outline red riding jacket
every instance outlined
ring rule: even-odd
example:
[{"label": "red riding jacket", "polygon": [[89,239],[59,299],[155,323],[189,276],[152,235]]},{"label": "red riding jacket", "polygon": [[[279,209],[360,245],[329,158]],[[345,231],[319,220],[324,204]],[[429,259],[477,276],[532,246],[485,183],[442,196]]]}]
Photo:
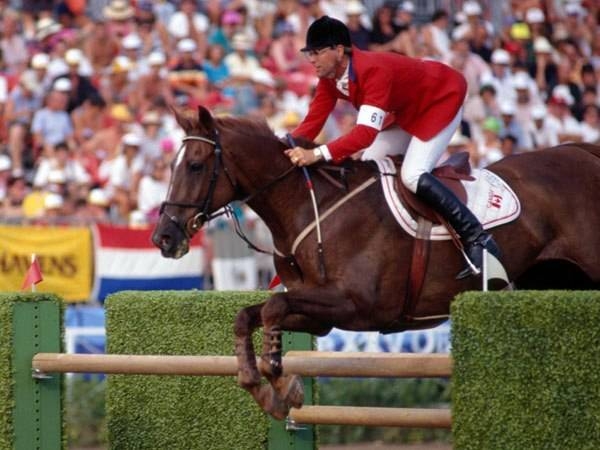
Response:
[{"label": "red riding jacket", "polygon": [[[456,115],[466,98],[467,84],[462,74],[450,67],[436,61],[422,60],[391,53],[362,51],[353,46],[349,67],[349,96],[336,89],[336,79],[320,78],[308,114],[292,134],[313,140],[316,138],[339,98],[350,101],[357,110],[366,105],[368,112],[382,110],[386,113],[382,124],[365,125],[361,119],[351,132],[328,143],[327,147],[334,161],[338,161],[369,146],[374,140],[379,130],[395,123],[404,130],[424,141],[428,140],[445,128]],[[383,118],[372,114],[371,121],[379,121]]]}]

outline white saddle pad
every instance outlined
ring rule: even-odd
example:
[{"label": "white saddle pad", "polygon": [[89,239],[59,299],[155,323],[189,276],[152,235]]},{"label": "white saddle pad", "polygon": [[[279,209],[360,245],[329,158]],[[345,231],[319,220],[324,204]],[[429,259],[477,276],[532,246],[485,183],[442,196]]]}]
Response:
[{"label": "white saddle pad", "polygon": [[[476,179],[472,181],[460,180],[467,192],[467,205],[483,225],[484,229],[489,229],[513,221],[519,216],[521,209],[519,200],[511,188],[497,175],[485,169],[476,169],[470,174]],[[415,237],[417,229],[417,219],[411,215],[399,198],[394,188],[395,177],[389,176],[380,176],[382,186],[388,206],[401,227],[410,235]],[[452,238],[444,225],[437,225],[432,227],[430,240],[447,240]],[[375,161],[382,174],[396,173],[395,166],[390,158]]]}]

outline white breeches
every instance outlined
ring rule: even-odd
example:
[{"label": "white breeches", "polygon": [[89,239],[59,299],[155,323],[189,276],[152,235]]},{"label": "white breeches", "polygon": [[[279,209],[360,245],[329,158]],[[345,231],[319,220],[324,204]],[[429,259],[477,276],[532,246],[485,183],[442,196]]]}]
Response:
[{"label": "white breeches", "polygon": [[462,107],[451,122],[436,135],[427,141],[423,141],[397,126],[393,126],[379,132],[372,144],[363,151],[360,159],[365,160],[381,159],[389,155],[405,154],[401,170],[401,179],[403,183],[411,192],[416,193],[418,181],[421,175],[432,171],[447,147],[453,134],[458,127],[462,116]]}]

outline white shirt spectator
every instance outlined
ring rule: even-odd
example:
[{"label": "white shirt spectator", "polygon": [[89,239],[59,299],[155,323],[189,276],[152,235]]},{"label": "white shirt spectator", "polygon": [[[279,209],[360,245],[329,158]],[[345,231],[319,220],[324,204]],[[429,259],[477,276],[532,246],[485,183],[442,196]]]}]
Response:
[{"label": "white shirt spectator", "polygon": [[[184,38],[189,37],[191,33],[190,32],[188,20],[184,12],[178,11],[171,15],[167,28],[169,34],[178,40]],[[194,26],[199,33],[204,33],[208,30],[209,24],[208,18],[203,14],[196,12],[193,17],[193,22]]]},{"label": "white shirt spectator", "polygon": [[79,162],[75,160],[70,160],[61,168],[55,158],[42,158],[37,169],[34,177],[33,184],[36,187],[43,188],[49,183],[53,182],[52,177],[58,173],[62,174],[64,182],[73,182],[77,184],[86,184],[90,182],[90,176]]},{"label": "white shirt spectator", "polygon": [[142,156],[138,154],[132,161],[131,165],[128,165],[125,155],[121,154],[112,161],[108,183],[109,187],[115,187],[123,189],[131,189],[131,182],[136,174],[138,174],[142,172],[144,168],[144,160]]}]

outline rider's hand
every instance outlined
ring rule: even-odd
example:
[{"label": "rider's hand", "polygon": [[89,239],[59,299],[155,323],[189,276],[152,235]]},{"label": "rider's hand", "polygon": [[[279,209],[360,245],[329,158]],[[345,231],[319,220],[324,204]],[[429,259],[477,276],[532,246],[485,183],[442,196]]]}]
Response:
[{"label": "rider's hand", "polygon": [[285,151],[286,156],[288,156],[293,164],[297,166],[307,166],[315,163],[321,159],[315,155],[314,149],[305,149],[301,147],[295,147]]}]

